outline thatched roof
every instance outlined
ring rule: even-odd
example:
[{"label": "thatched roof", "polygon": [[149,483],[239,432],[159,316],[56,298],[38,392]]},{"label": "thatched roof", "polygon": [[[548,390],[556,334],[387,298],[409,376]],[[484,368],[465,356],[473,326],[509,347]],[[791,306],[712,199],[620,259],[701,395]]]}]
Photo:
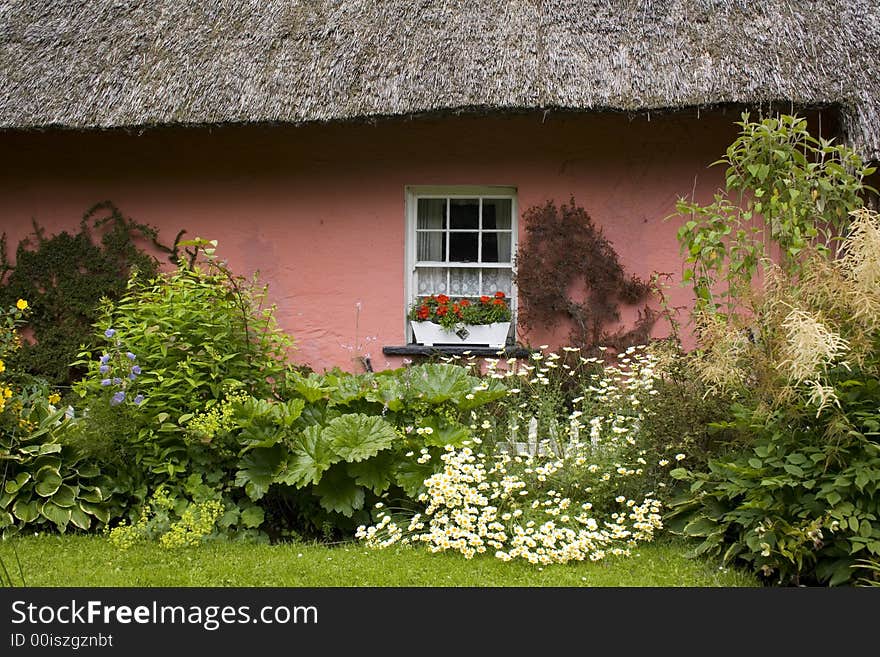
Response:
[{"label": "thatched roof", "polygon": [[790,104],[794,108],[838,105],[849,140],[867,157],[880,160],[880,3],[873,0],[73,0],[0,0],[0,128],[24,129],[50,127],[95,128],[254,122],[304,122],[415,115],[427,112],[548,109],[647,111],[728,104]]}]

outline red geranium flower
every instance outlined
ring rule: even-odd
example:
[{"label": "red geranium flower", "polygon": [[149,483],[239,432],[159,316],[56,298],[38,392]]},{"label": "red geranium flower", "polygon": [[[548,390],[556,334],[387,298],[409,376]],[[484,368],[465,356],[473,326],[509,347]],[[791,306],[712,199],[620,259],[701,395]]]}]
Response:
[{"label": "red geranium flower", "polygon": [[437,296],[437,301],[441,304],[447,304],[449,301],[449,297],[444,294],[441,294]]},{"label": "red geranium flower", "polygon": [[418,318],[422,320],[427,320],[430,315],[430,310],[427,305],[422,305],[418,310]]},{"label": "red geranium flower", "polygon": [[484,295],[480,297],[480,301],[485,304],[486,302],[487,304],[490,300],[490,297],[485,295]]},{"label": "red geranium flower", "polygon": [[493,300],[493,305],[505,305],[505,303],[501,298],[497,298]]},{"label": "red geranium flower", "polygon": [[448,312],[448,307],[444,305],[438,306],[436,311],[437,315],[441,317],[445,316]]},{"label": "red geranium flower", "polygon": [[462,299],[458,304],[462,307],[467,307],[471,305],[471,302],[467,299]]},{"label": "red geranium flower", "polygon": [[495,295],[494,295],[496,299],[504,299],[505,297],[505,293],[501,291],[496,291]]}]

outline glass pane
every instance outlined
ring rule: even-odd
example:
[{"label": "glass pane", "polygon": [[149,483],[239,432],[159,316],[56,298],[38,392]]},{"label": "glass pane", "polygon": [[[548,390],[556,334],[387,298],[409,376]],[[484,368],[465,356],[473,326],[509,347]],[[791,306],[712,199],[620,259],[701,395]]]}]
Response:
[{"label": "glass pane", "polygon": [[512,272],[508,269],[485,269],[483,272],[483,277],[482,294],[492,295],[497,291],[501,291],[510,296],[512,288]]},{"label": "glass pane", "polygon": [[482,233],[482,262],[511,262],[511,234],[507,232],[499,232],[495,233]]},{"label": "glass pane", "polygon": [[455,229],[475,229],[479,228],[479,199],[450,199],[450,228]]},{"label": "glass pane", "polygon": [[417,228],[422,229],[446,229],[446,199],[418,199],[417,222]]},{"label": "glass pane", "polygon": [[483,229],[502,229],[507,230],[511,229],[512,221],[512,204],[511,199],[483,199]]},{"label": "glass pane", "polygon": [[445,261],[446,233],[437,231],[417,231],[417,261]]},{"label": "glass pane", "polygon": [[449,233],[449,262],[476,262],[478,259],[478,241],[479,233],[475,232],[468,232],[464,233]]},{"label": "glass pane", "polygon": [[455,296],[470,296],[474,297],[479,296],[480,292],[479,275],[480,269],[457,269],[450,269],[450,295]]},{"label": "glass pane", "polygon": [[432,294],[447,293],[447,268],[417,268],[417,294],[420,296],[428,296]]}]

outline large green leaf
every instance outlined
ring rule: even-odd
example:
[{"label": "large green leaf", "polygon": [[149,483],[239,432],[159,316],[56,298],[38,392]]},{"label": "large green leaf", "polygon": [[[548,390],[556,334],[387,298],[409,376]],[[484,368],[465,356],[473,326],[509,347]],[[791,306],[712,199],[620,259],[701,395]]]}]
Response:
[{"label": "large green leaf", "polygon": [[424,481],[435,473],[435,466],[430,462],[422,464],[413,459],[402,463],[397,467],[395,478],[396,482],[406,493],[411,498],[417,498],[419,494],[425,491]]},{"label": "large green leaf", "polygon": [[13,479],[8,480],[5,485],[5,491],[11,495],[15,493],[31,479],[31,474],[27,472],[21,472]]},{"label": "large green leaf", "polygon": [[295,372],[289,372],[287,381],[293,388],[300,395],[310,404],[312,404],[320,399],[329,397],[335,388],[329,384],[324,376],[316,373],[310,373],[307,377]]},{"label": "large green leaf", "polygon": [[50,497],[58,491],[62,484],[63,480],[58,470],[51,465],[47,465],[38,470],[35,477],[36,483],[35,490],[37,494],[43,497]]},{"label": "large green leaf", "polygon": [[391,446],[397,437],[395,430],[389,423],[380,417],[357,414],[347,414],[334,419],[329,424],[322,432],[322,436],[329,441],[334,452],[346,461],[355,462],[364,460]]},{"label": "large green leaf", "polygon": [[25,499],[20,499],[15,502],[12,510],[15,517],[16,517],[24,523],[29,523],[39,517],[40,511],[38,502],[34,500],[30,501]]},{"label": "large green leaf", "polygon": [[43,516],[55,524],[61,533],[66,529],[66,525],[70,522],[71,516],[71,509],[59,507],[50,501],[46,501],[43,505],[40,511]]},{"label": "large green leaf", "polygon": [[235,482],[237,486],[242,486],[250,499],[255,501],[263,497],[277,476],[282,467],[285,455],[285,449],[279,445],[271,448],[258,448],[251,451],[240,460]]},{"label": "large green leaf", "polygon": [[260,507],[256,505],[253,505],[242,511],[240,517],[242,523],[245,527],[252,528],[257,528],[263,523],[265,516],[264,510]]},{"label": "large green leaf", "polygon": [[85,501],[80,501],[79,504],[80,508],[86,513],[92,515],[103,524],[107,524],[110,519],[110,512],[105,506]]},{"label": "large green leaf", "polygon": [[451,400],[460,404],[480,382],[474,377],[469,376],[465,368],[456,365],[445,363],[432,363],[413,367],[410,370],[410,382],[416,395],[422,398],[428,403],[437,404]]},{"label": "large green leaf", "polygon": [[432,432],[424,435],[425,444],[441,447],[448,445],[452,445],[459,448],[463,442],[471,438],[471,431],[467,426],[445,418],[432,416],[423,420],[421,424],[425,428],[430,427]]},{"label": "large green leaf", "polygon": [[338,467],[330,470],[323,476],[319,484],[314,487],[314,491],[319,497],[320,504],[325,510],[338,512],[347,517],[351,517],[354,511],[363,507],[365,497],[363,488],[357,485],[352,478],[348,476],[343,468]]},{"label": "large green leaf", "polygon": [[459,403],[459,410],[469,410],[497,400],[505,397],[508,393],[508,388],[499,379],[484,379],[482,383],[486,388],[479,386],[471,391],[472,399],[466,395]]},{"label": "large green leaf", "polygon": [[323,474],[333,463],[338,462],[340,458],[333,449],[328,439],[324,437],[320,426],[314,425],[306,428],[294,443],[291,453],[291,457],[286,471],[280,475],[279,482],[300,488],[309,484],[315,484],[319,482]]},{"label": "large green leaf", "polygon": [[83,530],[88,530],[91,525],[91,517],[78,508],[75,507],[71,509],[70,523]]},{"label": "large green leaf", "polygon": [[347,464],[346,471],[354,480],[357,484],[368,488],[378,495],[387,490],[394,480],[394,453],[386,450],[367,460]]},{"label": "large green leaf", "polygon": [[75,502],[77,494],[77,490],[73,487],[64,483],[51,498],[54,503],[62,507],[72,507]]}]

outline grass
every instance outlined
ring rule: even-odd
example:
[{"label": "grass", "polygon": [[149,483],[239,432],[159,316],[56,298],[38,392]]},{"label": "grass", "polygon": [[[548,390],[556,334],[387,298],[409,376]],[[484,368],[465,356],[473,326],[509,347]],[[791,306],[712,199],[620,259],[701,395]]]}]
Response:
[{"label": "grass", "polygon": [[138,544],[126,550],[118,549],[101,536],[66,535],[43,535],[11,538],[0,542],[0,558],[7,568],[14,586],[47,587],[472,587],[753,587],[761,585],[747,573],[723,567],[710,560],[685,558],[686,544],[669,536],[639,547],[628,557],[609,557],[601,561],[540,567],[519,561],[505,563],[486,554],[469,560],[458,554],[432,554],[421,548],[397,547],[372,551],[357,543],[332,546],[298,543],[272,545],[223,542],[206,543],[196,548],[164,549],[156,543]]}]

